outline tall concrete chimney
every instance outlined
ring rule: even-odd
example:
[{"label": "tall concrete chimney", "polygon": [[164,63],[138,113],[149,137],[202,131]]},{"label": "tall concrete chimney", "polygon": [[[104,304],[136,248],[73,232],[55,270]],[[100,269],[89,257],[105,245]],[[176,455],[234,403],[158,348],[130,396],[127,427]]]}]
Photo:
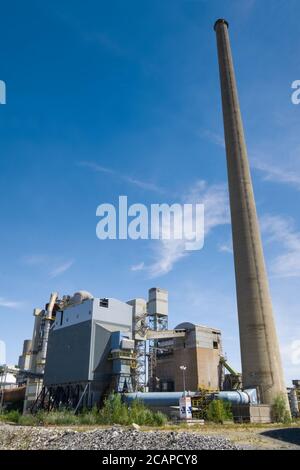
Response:
[{"label": "tall concrete chimney", "polygon": [[257,387],[260,393],[261,402],[270,405],[278,394],[283,394],[286,400],[287,410],[289,410],[288,401],[283,372],[268,283],[252,184],[238,96],[228,31],[228,23],[223,19],[218,19],[214,26],[216,32],[221,89],[229,190],[234,256],[237,299],[243,382],[244,388]]}]

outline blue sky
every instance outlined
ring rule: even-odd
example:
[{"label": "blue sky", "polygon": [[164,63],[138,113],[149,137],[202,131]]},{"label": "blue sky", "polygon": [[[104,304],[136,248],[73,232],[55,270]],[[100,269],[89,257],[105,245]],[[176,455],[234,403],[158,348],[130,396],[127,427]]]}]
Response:
[{"label": "blue sky", "polygon": [[[0,252],[0,339],[6,342],[8,363],[16,362],[24,339],[32,336],[32,308],[44,305],[52,290],[67,295],[79,289],[90,290],[94,295],[127,299],[146,296],[149,287],[159,286],[169,290],[171,327],[184,320],[220,327],[229,362],[239,370],[240,364],[231,237],[229,221],[225,157],[215,37],[212,23],[221,16],[228,20],[257,204],[261,225],[273,300],[287,381],[299,377],[300,370],[300,219],[299,215],[300,177],[300,140],[299,129],[300,107],[291,103],[291,83],[300,78],[300,59],[298,51],[300,3],[296,0],[218,0],[111,1],[8,1],[1,6],[0,53],[0,77],[7,85],[7,104],[0,106],[1,159],[0,163],[1,213]],[[180,248],[172,249],[159,241],[101,241],[96,238],[96,207],[103,202],[116,203],[124,193],[130,203],[172,203],[190,199],[205,202],[207,229],[204,248],[184,256]]]}]

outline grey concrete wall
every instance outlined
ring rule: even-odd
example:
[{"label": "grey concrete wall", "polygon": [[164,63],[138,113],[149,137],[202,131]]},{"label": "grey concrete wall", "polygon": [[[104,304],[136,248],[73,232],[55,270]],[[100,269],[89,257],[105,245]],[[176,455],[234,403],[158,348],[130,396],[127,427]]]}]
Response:
[{"label": "grey concrete wall", "polygon": [[91,337],[91,328],[92,322],[89,320],[78,324],[72,325],[67,328],[61,328],[55,331],[51,331],[49,337],[47,356],[44,379],[45,385],[62,384],[74,382],[87,381],[89,377],[90,351]]}]

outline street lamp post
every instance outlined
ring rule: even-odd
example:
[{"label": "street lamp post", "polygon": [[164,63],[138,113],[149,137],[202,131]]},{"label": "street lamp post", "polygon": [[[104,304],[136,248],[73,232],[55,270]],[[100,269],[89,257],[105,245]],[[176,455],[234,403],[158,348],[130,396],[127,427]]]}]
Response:
[{"label": "street lamp post", "polygon": [[182,365],[180,366],[180,370],[182,370],[183,376],[183,382],[184,396],[186,395],[186,391],[185,376],[185,372],[187,368],[186,366]]}]

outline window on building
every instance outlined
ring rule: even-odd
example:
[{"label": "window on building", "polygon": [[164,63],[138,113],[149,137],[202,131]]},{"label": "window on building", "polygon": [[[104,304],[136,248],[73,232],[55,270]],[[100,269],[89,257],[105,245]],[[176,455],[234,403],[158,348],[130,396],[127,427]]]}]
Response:
[{"label": "window on building", "polygon": [[107,298],[102,298],[104,299],[100,299],[100,304],[99,302],[100,307],[103,307],[108,308],[109,304],[109,302]]},{"label": "window on building", "polygon": [[213,341],[213,347],[214,349],[218,349],[218,342],[217,341]]}]

